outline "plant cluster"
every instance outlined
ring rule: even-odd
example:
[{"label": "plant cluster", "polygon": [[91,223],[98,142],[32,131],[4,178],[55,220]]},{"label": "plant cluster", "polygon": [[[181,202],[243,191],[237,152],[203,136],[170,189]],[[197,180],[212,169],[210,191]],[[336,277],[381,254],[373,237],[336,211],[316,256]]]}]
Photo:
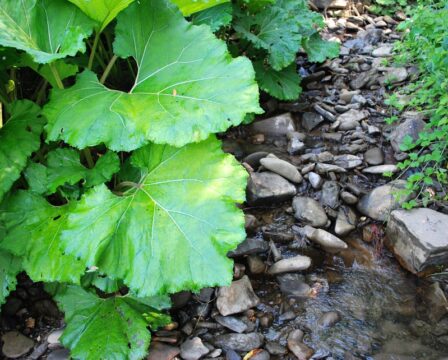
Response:
[{"label": "plant cluster", "polygon": [[400,29],[407,32],[402,42],[398,43],[396,51],[399,55],[395,58],[398,63],[413,64],[420,70],[418,78],[401,91],[411,99],[405,106],[399,101],[399,97],[396,93],[388,99],[388,103],[396,107],[400,110],[415,110],[422,114],[429,119],[426,128],[415,142],[409,135],[405,138],[401,146],[401,150],[409,153],[409,157],[397,165],[407,176],[407,189],[398,195],[417,194],[416,198],[405,203],[404,207],[411,208],[421,204],[425,206],[431,201],[439,199],[448,200],[446,189],[448,182],[447,167],[448,129],[448,0],[439,0],[430,3],[420,4],[414,11],[410,20],[400,25]]},{"label": "plant cluster", "polygon": [[191,17],[194,23],[207,23],[221,37],[227,40],[229,47],[233,54],[243,54],[252,60],[256,74],[257,81],[261,89],[272,96],[282,100],[292,100],[297,99],[301,92],[300,79],[295,61],[297,53],[302,50],[306,53],[310,62],[321,62],[339,55],[339,44],[336,42],[324,40],[318,32],[325,26],[321,15],[310,10],[306,0],[262,0],[258,1],[248,0],[238,0],[232,4],[226,3],[203,11]]},{"label": "plant cluster", "polygon": [[[61,341],[76,359],[142,359],[147,352],[151,334],[147,328],[156,329],[171,321],[163,310],[170,307],[169,294],[184,290],[197,291],[204,287],[230,284],[233,262],[225,255],[245,239],[243,212],[235,205],[244,201],[247,173],[232,156],[223,152],[215,134],[242,123],[247,114],[261,114],[258,85],[280,98],[295,98],[299,88],[294,62],[296,52],[303,46],[314,62],[336,53],[338,47],[322,40],[317,33],[320,23],[319,16],[308,11],[305,1],[241,1],[232,5],[219,0],[21,0],[0,0],[0,28],[8,30],[0,33],[0,100],[3,105],[0,141],[0,305],[15,287],[17,273],[25,271],[33,281],[42,281],[65,313],[66,328]],[[231,22],[232,26],[225,36],[235,55],[242,52],[257,61],[254,68],[248,57],[231,57],[225,42],[212,33]]]},{"label": "plant cluster", "polygon": [[407,12],[411,9],[410,0],[374,0],[372,5],[369,7],[369,11],[375,14],[388,15],[393,15],[398,11],[402,11]]}]

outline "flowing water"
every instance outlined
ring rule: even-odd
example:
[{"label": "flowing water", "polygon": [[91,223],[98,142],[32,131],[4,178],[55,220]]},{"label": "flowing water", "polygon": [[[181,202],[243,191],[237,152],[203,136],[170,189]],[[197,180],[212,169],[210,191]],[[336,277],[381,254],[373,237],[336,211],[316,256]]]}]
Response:
[{"label": "flowing water", "polygon": [[[326,358],[331,355],[334,359],[423,359],[427,360],[448,358],[448,347],[436,343],[430,334],[424,334],[419,330],[420,318],[427,321],[428,315],[432,310],[421,301],[421,295],[425,290],[425,283],[401,269],[399,265],[385,249],[377,256],[371,255],[374,248],[363,244],[362,240],[353,238],[349,241],[351,250],[347,251],[340,257],[329,256],[305,276],[305,280],[311,287],[311,296],[298,298],[279,296],[280,292],[275,282],[267,285],[262,279],[256,284],[266,312],[271,312],[274,316],[274,323],[264,331],[267,341],[278,341],[285,344],[287,335],[291,329],[298,328],[305,331],[304,342],[317,351],[313,359]],[[334,311],[339,313],[341,320],[331,327],[319,326],[319,319],[325,312]],[[292,312],[297,316],[292,320],[283,322],[280,313]]]}]

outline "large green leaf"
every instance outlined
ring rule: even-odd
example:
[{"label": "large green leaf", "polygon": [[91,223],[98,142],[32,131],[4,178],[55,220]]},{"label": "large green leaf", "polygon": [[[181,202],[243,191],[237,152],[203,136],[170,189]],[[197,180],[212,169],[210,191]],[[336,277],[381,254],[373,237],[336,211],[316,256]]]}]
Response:
[{"label": "large green leaf", "polygon": [[264,66],[263,62],[256,62],[254,65],[257,80],[261,89],[273,96],[281,100],[293,100],[298,98],[301,92],[300,81],[300,77],[297,72],[295,63],[279,71],[277,71],[269,67]]},{"label": "large green leaf", "polygon": [[121,196],[115,195],[103,185],[94,188],[85,195],[70,215],[67,230],[63,232],[63,242],[67,252],[83,259],[88,267],[94,266],[112,278],[121,278],[140,297],[188,289],[198,290],[203,287],[227,283],[232,279],[232,261],[226,257],[227,252],[237,246],[245,237],[242,212],[233,204],[244,200],[247,174],[233,157],[222,152],[219,141],[213,138],[181,148],[158,145],[149,145],[136,151],[132,156],[132,164],[141,170],[141,180]]},{"label": "large green leaf", "polygon": [[15,290],[16,284],[17,283],[16,276],[22,269],[20,259],[5,251],[0,249],[0,305],[4,303],[6,298],[11,291]]},{"label": "large green leaf", "polygon": [[55,298],[65,313],[66,328],[61,339],[63,344],[71,350],[71,356],[76,359],[91,360],[105,359],[116,360],[126,359],[135,360],[144,358],[149,346],[151,336],[147,327],[151,326],[155,329],[170,322],[169,317],[158,312],[146,305],[129,296],[103,299],[77,286],[66,286],[57,292]]},{"label": "large green leaf", "polygon": [[215,38],[208,27],[189,24],[174,7],[163,0],[142,0],[132,4],[119,15],[114,46],[116,54],[124,58],[131,56],[137,61],[138,72],[133,89],[128,93],[109,89],[100,84],[95,74],[87,71],[79,75],[75,86],[65,90],[53,90],[50,101],[44,110],[49,120],[47,128],[49,141],[61,139],[73,146],[80,148],[104,143],[112,150],[132,150],[142,146],[149,141],[180,146],[207,138],[209,134],[224,131],[229,127],[241,123],[246,112],[261,112],[258,102],[258,88],[254,79],[254,72],[250,61],[245,58],[232,59],[227,52],[225,43]]},{"label": "large green leaf", "polygon": [[13,184],[20,176],[21,171],[26,167],[28,157],[40,148],[40,136],[45,120],[40,115],[40,108],[30,101],[24,100],[13,104],[11,108],[11,116],[4,127],[0,129],[0,201]]},{"label": "large green leaf", "polygon": [[78,283],[81,275],[85,269],[83,263],[70,255],[64,255],[60,247],[60,237],[61,231],[65,226],[69,205],[58,207],[52,206],[43,198],[30,192],[20,190],[5,200],[0,209],[0,220],[6,228],[6,234],[0,243],[1,248],[5,249],[18,256],[22,257],[23,268],[34,281],[54,281]]},{"label": "large green leaf", "polygon": [[179,7],[184,16],[188,16],[194,13],[213,7],[226,2],[228,2],[231,0],[170,0],[174,3]]},{"label": "large green leaf", "polygon": [[46,166],[38,163],[31,163],[25,171],[25,176],[33,192],[49,195],[55,192],[59,186],[66,184],[74,185],[82,179],[86,179],[85,186],[89,187],[101,184],[110,180],[113,174],[119,171],[120,166],[120,162],[117,154],[110,151],[98,159],[94,168],[90,169],[83,166],[80,161],[79,153],[76,149],[60,148],[50,152],[47,157]]},{"label": "large green leaf", "polygon": [[278,71],[288,66],[295,60],[296,54],[300,48],[303,38],[309,36],[317,31],[316,27],[320,21],[321,16],[309,10],[307,1],[303,0],[280,0],[269,6],[260,6],[259,11],[252,12],[243,10],[236,6],[234,17],[234,28],[239,36],[251,42],[256,49],[265,49],[268,53],[268,58],[269,62],[274,69]]},{"label": "large green leaf", "polygon": [[222,27],[230,24],[232,20],[232,4],[228,3],[224,3],[202,11],[197,13],[192,16],[192,22],[196,25],[207,24],[211,29],[214,33]]},{"label": "large green leaf", "polygon": [[338,56],[340,47],[338,43],[334,41],[329,41],[322,39],[320,35],[316,33],[309,38],[304,41],[303,46],[308,56],[308,60],[311,62],[316,62],[320,63],[325,61],[328,57],[330,59]]},{"label": "large green leaf", "polygon": [[121,11],[131,4],[134,0],[70,0],[69,1],[76,5],[86,14],[91,18],[98,22],[99,26],[98,31],[102,31],[118,14]]},{"label": "large green leaf", "polygon": [[67,56],[74,56],[78,51],[85,52],[84,39],[90,35],[93,29],[94,22],[85,15],[75,6],[64,0],[20,0],[0,0],[0,44],[9,47],[13,47],[25,51],[32,56],[37,63],[48,63]]}]

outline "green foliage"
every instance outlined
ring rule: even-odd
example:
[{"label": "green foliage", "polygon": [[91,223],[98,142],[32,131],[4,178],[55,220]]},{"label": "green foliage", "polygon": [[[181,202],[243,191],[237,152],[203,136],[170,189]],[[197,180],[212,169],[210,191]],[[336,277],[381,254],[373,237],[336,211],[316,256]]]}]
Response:
[{"label": "green foliage", "polygon": [[[62,340],[74,359],[143,359],[148,349],[152,331],[171,321],[164,311],[170,305],[169,294],[182,290],[198,291],[203,287],[225,285],[232,280],[232,262],[226,255],[245,238],[243,212],[236,206],[245,200],[246,172],[232,156],[224,153],[214,134],[251,119],[262,111],[258,103],[258,81],[262,89],[281,99],[295,100],[301,91],[295,64],[295,54],[303,48],[314,62],[337,55],[335,45],[323,41],[317,33],[322,26],[321,16],[309,10],[305,1],[242,0],[234,3],[218,0],[96,0],[24,0],[20,2],[0,0],[0,67],[0,100],[4,108],[0,132],[0,304],[16,286],[16,275],[24,270],[33,281],[43,281],[65,313],[66,328]],[[249,57],[231,57],[223,40],[238,53]]]},{"label": "green foliage", "polygon": [[151,337],[147,327],[151,326],[155,328],[168,324],[170,321],[169,317],[161,314],[153,308],[130,296],[114,296],[104,299],[100,298],[93,293],[89,292],[78,286],[72,286],[61,287],[56,293],[55,299],[65,313],[67,325],[61,340],[66,347],[73,349],[71,355],[77,359],[93,360],[105,358],[112,359],[141,359],[145,356]]},{"label": "green foliage", "polygon": [[66,225],[67,216],[72,205],[53,206],[40,196],[27,191],[19,190],[4,202],[0,210],[0,222],[5,226],[6,234],[0,243],[1,248],[21,257],[23,268],[34,281],[54,281],[79,283],[79,279],[85,268],[81,262],[72,256],[64,254],[60,246],[61,240],[61,234]]},{"label": "green foliage", "polygon": [[[247,174],[233,157],[222,152],[220,143],[212,134],[242,122],[247,113],[259,113],[258,90],[251,62],[244,57],[232,58],[227,51],[225,43],[214,36],[209,27],[193,25],[184,18],[174,5],[164,0],[96,2],[53,0],[24,1],[19,8],[11,1],[2,1],[0,26],[12,30],[0,35],[2,59],[0,66],[2,89],[0,99],[5,103],[4,124],[0,131],[0,268],[1,304],[15,287],[17,273],[24,270],[33,281],[46,281],[65,314],[67,326],[61,341],[72,351],[72,358],[142,359],[147,352],[151,334],[148,327],[154,330],[171,321],[161,310],[169,305],[168,294],[185,289],[198,291],[201,287],[228,284],[232,277],[232,261],[225,256],[245,238],[243,213],[234,204],[244,202]],[[182,2],[184,12],[204,10],[194,18],[197,23],[206,23],[205,8],[216,2],[188,2]],[[36,89],[16,89],[25,66],[35,71]],[[87,69],[87,57],[69,58],[85,51],[85,41],[94,27],[96,32]],[[228,23],[231,19],[229,3],[218,7],[216,14],[223,9],[227,15],[210,23],[214,29]],[[34,98],[44,105],[43,117],[39,106],[28,100],[17,100],[18,96]],[[114,69],[120,76],[111,80],[112,88],[102,85]],[[64,80],[79,72],[73,86],[64,89]],[[92,69],[105,70],[100,81]],[[112,150],[135,152],[117,154]],[[47,100],[48,86],[53,87]],[[114,38],[113,48],[108,38]]]},{"label": "green foliage", "polygon": [[[82,259],[87,267],[94,266],[113,278],[121,278],[138,296],[150,296],[165,293],[172,293],[187,288],[195,290],[231,280],[232,262],[224,255],[244,239],[241,211],[233,207],[233,203],[243,201],[246,174],[232,157],[221,152],[219,142],[211,138],[206,141],[179,148],[157,145],[150,145],[135,151],[131,158],[132,165],[140,170],[141,176],[138,183],[124,182],[124,187],[130,188],[121,196],[115,195],[102,184],[87,193],[71,213],[63,237],[63,246],[67,252]],[[203,269],[212,267],[214,271],[204,273]]]},{"label": "green foliage", "polygon": [[400,110],[415,110],[427,116],[429,120],[425,131],[420,134],[418,140],[414,141],[411,137],[406,137],[403,141],[400,149],[408,153],[409,157],[398,165],[401,170],[408,175],[407,182],[406,194],[416,193],[418,198],[405,204],[405,208],[411,208],[421,204],[425,206],[431,201],[439,199],[448,199],[448,196],[445,189],[448,183],[447,169],[448,121],[448,47],[444,45],[448,37],[448,0],[439,0],[429,4],[425,3],[416,7],[410,20],[402,25],[400,29],[408,31],[402,43],[397,46],[397,56],[396,61],[402,63],[414,63],[420,71],[419,78],[401,91],[409,95],[412,100],[405,106],[399,103],[396,96],[390,96],[389,104],[396,107]]},{"label": "green foliage", "polygon": [[20,259],[5,251],[0,249],[0,305],[4,303],[6,298],[9,293],[15,289],[17,281],[16,280],[16,275],[22,270],[21,263]]},{"label": "green foliage", "polygon": [[118,156],[114,153],[109,151],[103,156],[99,158],[94,168],[88,169],[81,164],[79,154],[75,149],[63,148],[59,148],[48,153],[46,162],[46,166],[40,163],[30,163],[24,174],[29,186],[30,190],[39,194],[49,195],[55,193],[58,187],[67,184],[74,185],[83,179],[85,180],[84,187],[90,187],[101,184],[110,180],[113,174],[119,171],[120,164]]},{"label": "green foliage", "polygon": [[277,71],[266,65],[263,62],[259,61],[254,63],[254,67],[256,72],[256,78],[261,89],[269,93],[276,98],[284,100],[292,100],[297,99],[301,92],[300,81],[300,77],[297,72],[295,64],[292,64],[285,68],[279,71]]},{"label": "green foliage", "polygon": [[225,3],[220,5],[207,9],[197,13],[192,16],[192,20],[193,24],[198,25],[205,24],[209,26],[214,33],[223,27],[229,25],[232,20],[232,13],[233,9],[231,3]]},{"label": "green foliage", "polygon": [[172,0],[173,3],[176,4],[184,16],[188,16],[201,11],[218,5],[224,3],[229,2],[229,0]]},{"label": "green foliage", "polygon": [[13,104],[10,108],[11,117],[4,127],[0,129],[0,201],[16,180],[19,178],[22,171],[26,166],[28,157],[34,152],[39,149],[40,143],[40,136],[45,120],[40,115],[40,108],[28,100],[23,100]]},{"label": "green foliage", "polygon": [[[78,76],[76,84],[68,90],[53,89],[50,101],[44,110],[48,123],[46,128],[49,140],[62,140],[80,149],[105,143],[110,149],[117,151],[130,151],[142,146],[150,141],[182,146],[190,142],[204,140],[212,133],[224,131],[230,126],[240,124],[247,112],[260,113],[257,88],[250,62],[242,57],[233,59],[227,54],[225,44],[214,37],[207,28],[194,26],[187,22],[177,10],[161,1],[147,1],[133,4],[118,17],[114,47],[116,54],[123,58],[133,56],[138,66],[137,77],[129,93],[109,89],[101,84],[94,73],[87,71]],[[76,122],[72,121],[73,110],[82,117]]]},{"label": "green foliage", "polygon": [[338,43],[323,40],[318,32],[323,26],[322,16],[308,9],[308,2],[304,0],[281,0],[279,1],[241,1],[234,5],[234,19],[232,25],[238,40],[234,46],[240,49],[254,61],[258,80],[262,89],[271,95],[282,100],[292,100],[300,95],[299,77],[296,73],[295,62],[296,54],[301,49],[305,50],[311,62],[322,62],[329,58],[337,57],[339,53],[339,47]]},{"label": "green foliage", "polygon": [[3,30],[0,34],[0,45],[11,47],[25,51],[32,56],[33,60],[38,63],[48,63],[58,59],[64,58],[69,55],[73,56],[78,52],[84,52],[86,48],[83,40],[91,34],[94,23],[75,6],[64,0],[24,0],[19,3],[15,0],[0,0],[0,26]]},{"label": "green foliage", "polygon": [[373,5],[368,8],[372,13],[384,15],[392,15],[398,11],[407,11],[411,5],[409,0],[374,0]]},{"label": "green foliage", "polygon": [[123,10],[135,0],[97,0],[93,1],[89,0],[67,0],[69,1],[77,6],[87,15],[98,23],[97,28],[99,32],[103,31],[106,26]]}]

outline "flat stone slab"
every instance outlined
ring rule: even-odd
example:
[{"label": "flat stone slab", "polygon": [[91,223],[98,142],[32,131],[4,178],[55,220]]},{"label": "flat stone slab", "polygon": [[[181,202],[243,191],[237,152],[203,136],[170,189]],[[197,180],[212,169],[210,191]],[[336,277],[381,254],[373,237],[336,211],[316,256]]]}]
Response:
[{"label": "flat stone slab", "polygon": [[396,210],[392,212],[386,231],[389,245],[397,258],[405,268],[413,273],[419,273],[431,267],[448,263],[448,215],[429,209],[423,208],[408,211],[404,210]]}]

